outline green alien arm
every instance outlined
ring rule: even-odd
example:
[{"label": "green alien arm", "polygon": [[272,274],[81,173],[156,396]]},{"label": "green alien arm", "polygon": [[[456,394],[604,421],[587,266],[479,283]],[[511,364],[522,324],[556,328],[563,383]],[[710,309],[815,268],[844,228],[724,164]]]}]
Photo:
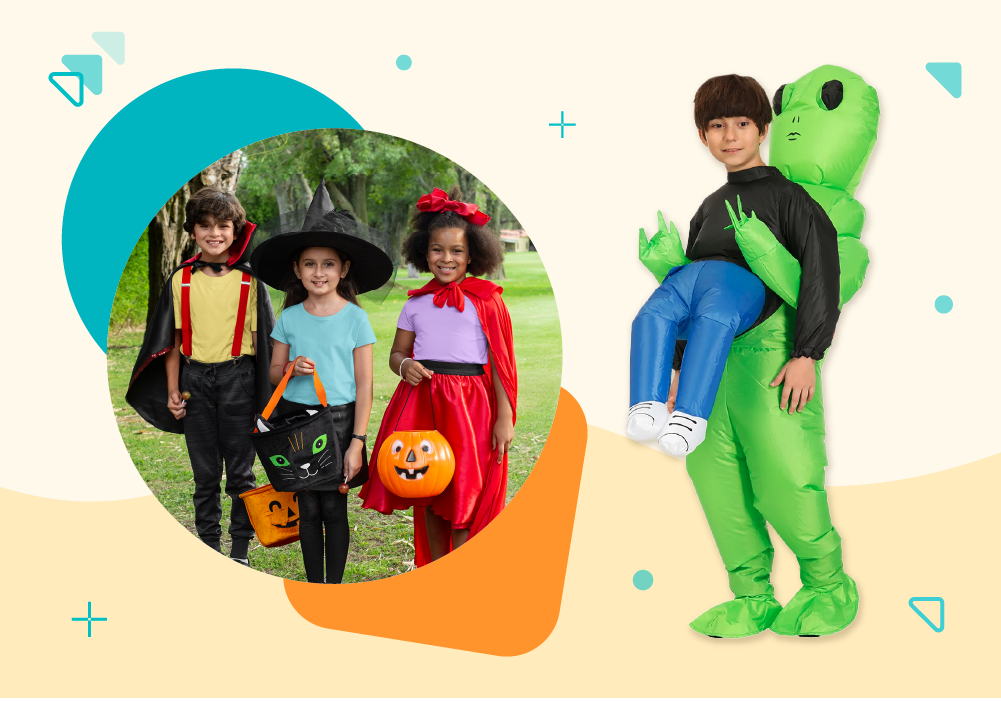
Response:
[{"label": "green alien arm", "polygon": [[655,276],[658,282],[662,282],[672,268],[692,262],[686,257],[679,233],[672,221],[668,227],[660,211],[658,211],[658,231],[649,242],[643,228],[639,232],[639,257],[644,266]]},{"label": "green alien arm", "polygon": [[[797,306],[801,274],[801,264],[780,244],[767,226],[752,213],[749,218],[741,211],[739,220],[728,202],[728,209],[738,245],[753,272],[784,301],[794,308]],[[861,287],[869,260],[866,246],[854,236],[838,236],[838,244],[840,271],[840,307],[850,300]]]}]

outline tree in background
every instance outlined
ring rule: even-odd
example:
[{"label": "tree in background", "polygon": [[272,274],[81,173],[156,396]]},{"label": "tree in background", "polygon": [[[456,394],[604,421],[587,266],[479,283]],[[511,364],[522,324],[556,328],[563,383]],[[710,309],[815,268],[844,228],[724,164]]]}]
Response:
[{"label": "tree in background", "polygon": [[399,251],[411,212],[418,198],[435,187],[447,190],[458,181],[467,201],[474,201],[495,219],[498,231],[503,213],[513,220],[503,203],[473,175],[440,154],[408,141],[380,133],[346,129],[305,130],[275,137],[247,146],[244,150],[244,167],[236,193],[252,221],[263,223],[291,210],[308,206],[313,190],[322,174],[332,200],[339,208],[349,211],[358,221],[388,232]]},{"label": "tree in background", "polygon": [[172,271],[183,261],[195,254],[197,248],[183,227],[186,204],[195,193],[207,186],[213,186],[232,192],[236,189],[242,167],[242,151],[236,151],[215,162],[186,183],[161,209],[148,226],[148,296],[146,322],[151,318],[163,287]]}]

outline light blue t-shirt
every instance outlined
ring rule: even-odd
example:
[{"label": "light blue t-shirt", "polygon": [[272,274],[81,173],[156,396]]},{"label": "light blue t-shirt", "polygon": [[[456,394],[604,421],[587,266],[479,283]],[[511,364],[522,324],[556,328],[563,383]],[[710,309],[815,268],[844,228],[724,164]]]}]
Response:
[{"label": "light blue t-shirt", "polygon": [[[333,406],[345,404],[356,401],[353,352],[355,348],[376,343],[376,338],[366,313],[355,304],[349,303],[338,314],[322,317],[309,314],[301,304],[285,309],[279,317],[271,335],[275,340],[290,345],[290,360],[302,355],[313,360],[327,396],[327,404]],[[319,403],[311,376],[291,377],[283,396],[289,401],[314,405]]]}]

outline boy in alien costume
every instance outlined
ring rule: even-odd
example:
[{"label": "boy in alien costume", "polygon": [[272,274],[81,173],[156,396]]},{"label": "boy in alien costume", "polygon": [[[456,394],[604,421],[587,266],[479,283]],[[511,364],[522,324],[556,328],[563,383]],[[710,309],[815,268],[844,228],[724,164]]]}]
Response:
[{"label": "boy in alien costume", "polygon": [[[769,629],[781,635],[815,636],[831,634],[846,628],[857,615],[858,595],[854,581],[844,572],[840,537],[831,522],[824,485],[827,462],[821,384],[822,361],[816,363],[816,394],[800,413],[780,410],[780,388],[769,385],[789,358],[800,282],[800,264],[753,213],[746,216],[737,203],[737,212],[730,211],[737,243],[752,271],[785,302],[773,315],[733,341],[703,443],[685,462],[726,568],[735,598],[707,611],[690,624],[695,631],[715,637],[744,637]],[[801,185],[825,211],[838,231],[841,305],[860,289],[869,259],[860,238],[865,210],[853,197],[876,140],[879,111],[876,91],[857,75],[839,67],[825,65],[778,89],[773,102],[775,116],[769,161],[787,178]],[[769,579],[774,552],[764,522],[769,521],[800,561],[802,588],[784,608],[775,600]],[[688,263],[676,228],[660,219],[659,231],[650,242],[640,231],[640,259],[660,281],[672,267]]]}]

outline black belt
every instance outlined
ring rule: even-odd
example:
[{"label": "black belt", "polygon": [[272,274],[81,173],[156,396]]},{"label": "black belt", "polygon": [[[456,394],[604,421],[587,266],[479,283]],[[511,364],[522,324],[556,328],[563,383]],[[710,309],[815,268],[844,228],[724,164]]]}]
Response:
[{"label": "black belt", "polygon": [[220,368],[238,365],[253,358],[255,356],[243,355],[228,360],[215,363],[205,363],[182,355],[182,358],[186,364],[202,368]]},{"label": "black belt", "polygon": [[449,362],[430,360],[424,360],[414,359],[418,362],[431,371],[445,375],[472,376],[477,376],[484,375],[485,372],[482,364]]}]

